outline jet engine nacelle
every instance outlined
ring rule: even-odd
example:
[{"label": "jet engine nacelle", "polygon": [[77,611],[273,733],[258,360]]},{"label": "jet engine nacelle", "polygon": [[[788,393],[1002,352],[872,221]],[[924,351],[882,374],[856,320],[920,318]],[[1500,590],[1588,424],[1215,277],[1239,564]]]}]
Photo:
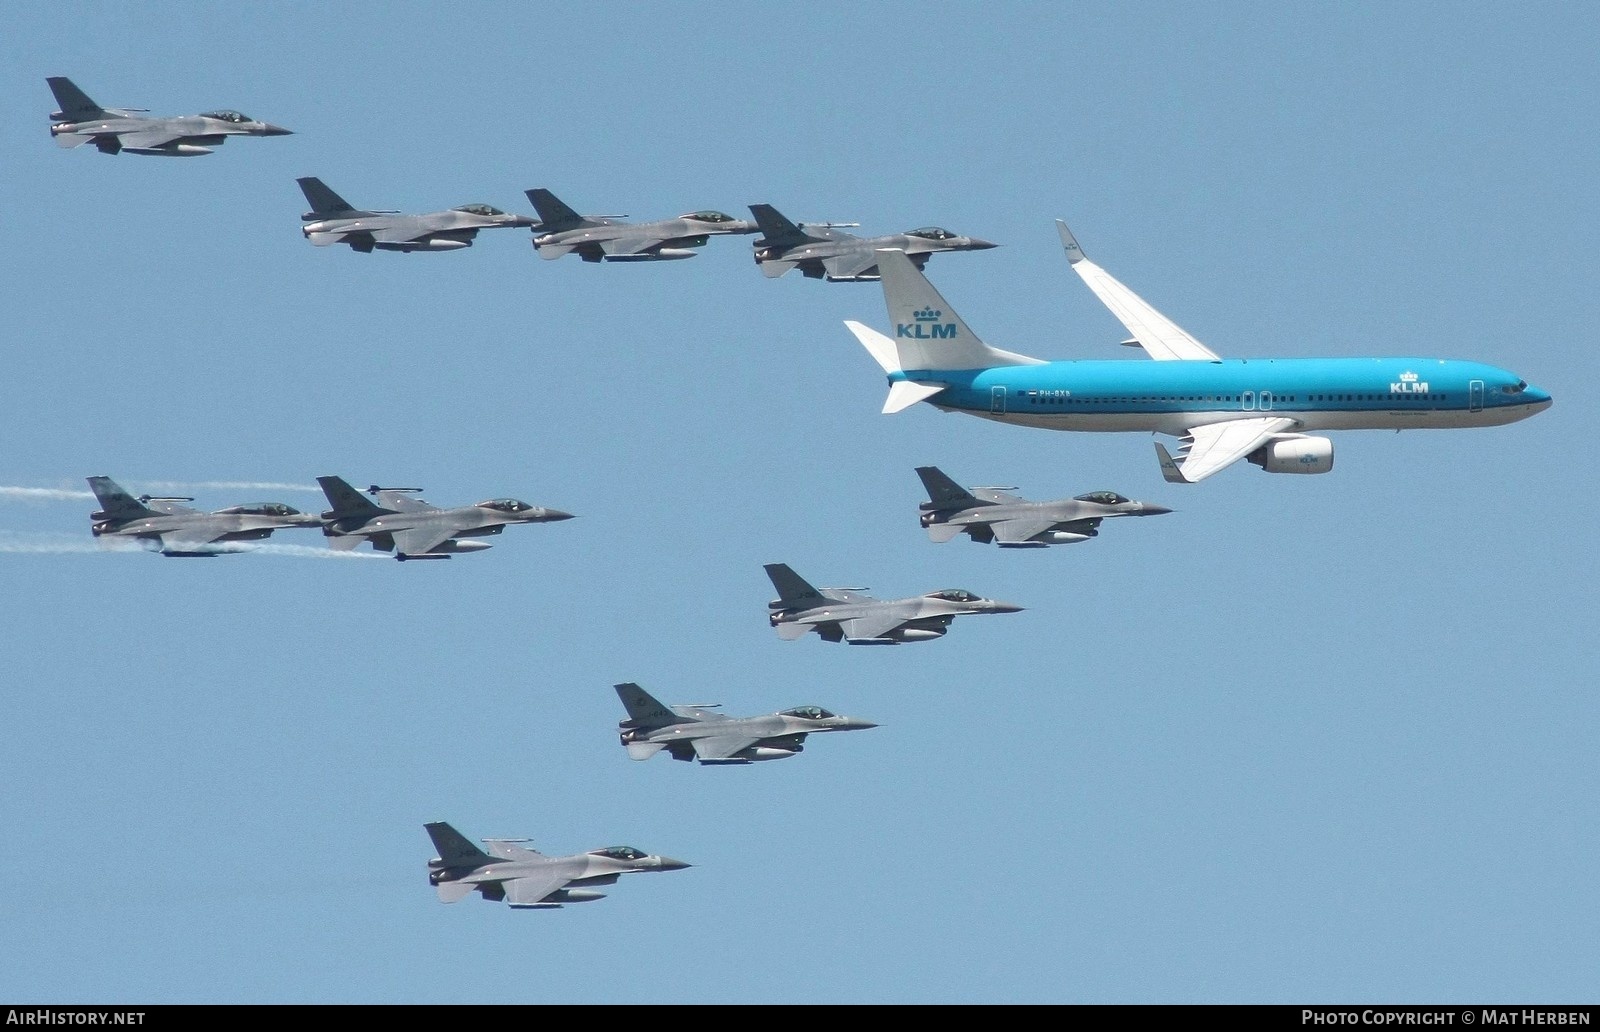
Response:
[{"label": "jet engine nacelle", "polygon": [[1275,437],[1247,457],[1248,461],[1271,473],[1304,474],[1319,474],[1329,472],[1333,464],[1333,443],[1326,438],[1297,434],[1288,434]]}]

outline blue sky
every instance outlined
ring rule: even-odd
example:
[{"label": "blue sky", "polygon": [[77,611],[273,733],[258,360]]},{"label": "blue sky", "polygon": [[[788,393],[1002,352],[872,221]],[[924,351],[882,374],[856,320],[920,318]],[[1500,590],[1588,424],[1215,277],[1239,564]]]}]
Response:
[{"label": "blue sky", "polygon": [[[1593,1001],[1598,947],[1594,475],[1589,457],[1593,347],[1598,14],[1587,4],[886,4],[9,4],[0,10],[0,217],[10,329],[0,393],[0,487],[79,491],[94,473],[128,482],[408,483],[443,505],[508,495],[579,514],[569,523],[510,529],[489,553],[406,565],[268,553],[192,562],[87,549],[89,503],[0,493],[0,579],[7,615],[0,997],[43,1002],[937,1003]],[[768,201],[795,219],[859,221],[867,233],[938,224],[1003,246],[932,259],[929,278],[990,343],[1044,358],[1128,357],[1122,329],[1066,267],[1051,220],[1068,219],[1088,254],[1219,353],[1231,356],[1432,355],[1499,364],[1554,393],[1552,410],[1509,428],[1337,435],[1331,475],[1274,478],[1244,463],[1190,488],[1162,482],[1148,437],[1034,431],[918,408],[882,416],[883,376],[841,321],[885,322],[878,287],[759,276],[743,239],[714,240],[692,261],[620,267],[537,260],[522,231],[489,231],[460,253],[364,255],[309,246],[298,233],[305,174],[364,206],[422,211],[479,201],[527,213],[523,190],[544,185],[579,209],[654,217]],[[603,902],[543,913],[436,900],[426,881],[427,820],[563,853],[622,843],[693,862],[690,871],[622,880]],[[800,758],[733,769],[628,760],[614,737],[624,679],[662,697],[756,714],[808,702],[879,722],[875,731],[814,738]],[[881,650],[777,639],[765,620],[767,561],[895,597],[956,585],[1027,606],[1018,615],[961,620],[943,640]],[[1043,498],[1108,488],[1177,510],[1155,521],[1114,521],[1087,544],[1021,553],[927,539],[916,523],[921,464]],[[48,75],[68,75],[100,102],[175,114],[231,106],[297,131],[181,162],[56,149],[47,135]],[[268,497],[319,509],[315,490],[192,489],[207,509]]]}]

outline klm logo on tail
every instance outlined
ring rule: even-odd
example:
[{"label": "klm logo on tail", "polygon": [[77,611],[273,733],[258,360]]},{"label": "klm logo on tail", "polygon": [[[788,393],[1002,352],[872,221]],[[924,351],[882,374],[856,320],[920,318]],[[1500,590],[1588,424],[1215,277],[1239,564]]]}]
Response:
[{"label": "klm logo on tail", "polygon": [[896,336],[901,338],[928,339],[954,339],[957,335],[957,328],[955,323],[942,323],[938,321],[943,313],[939,310],[929,308],[916,310],[913,314],[914,320],[913,324],[896,323]]}]

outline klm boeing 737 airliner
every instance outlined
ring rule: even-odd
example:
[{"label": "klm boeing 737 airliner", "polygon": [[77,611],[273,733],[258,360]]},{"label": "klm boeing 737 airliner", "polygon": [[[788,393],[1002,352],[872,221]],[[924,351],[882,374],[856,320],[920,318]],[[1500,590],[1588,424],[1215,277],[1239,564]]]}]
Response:
[{"label": "klm boeing 737 airliner", "polygon": [[850,320],[846,325],[888,375],[890,390],[883,411],[892,414],[924,400],[938,408],[1020,425],[1070,431],[1160,433],[1182,439],[1176,456],[1156,442],[1163,478],[1173,483],[1195,483],[1243,458],[1272,473],[1319,474],[1333,468],[1333,442],[1304,431],[1500,426],[1527,418],[1551,406],[1552,396],[1504,370],[1477,362],[1432,358],[1294,358],[1222,359],[1088,259],[1062,221],[1057,226],[1071,266],[1119,320],[1154,362],[1094,360],[1048,362],[991,347],[978,338],[905,255],[897,251],[879,251],[881,279],[894,337]]}]

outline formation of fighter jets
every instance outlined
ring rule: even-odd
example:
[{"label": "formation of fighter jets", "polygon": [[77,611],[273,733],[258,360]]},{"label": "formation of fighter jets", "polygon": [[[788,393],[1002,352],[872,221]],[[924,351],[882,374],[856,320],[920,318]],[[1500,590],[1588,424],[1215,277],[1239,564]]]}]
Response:
[{"label": "formation of fighter jets", "polygon": [[836,714],[815,705],[805,705],[762,716],[732,717],[714,711],[715,704],[666,706],[633,682],[614,685],[629,717],[618,724],[621,742],[632,760],[646,760],[665,749],[674,760],[697,761],[702,764],[739,764],[791,757],[802,751],[808,734],[874,728],[874,723]]},{"label": "formation of fighter jets", "polygon": [[168,557],[205,557],[248,550],[247,542],[263,540],[280,528],[320,527],[331,549],[344,552],[368,542],[374,551],[392,552],[397,560],[440,559],[492,547],[476,538],[500,534],[506,526],[525,523],[557,522],[573,518],[571,513],[532,505],[514,498],[497,498],[465,506],[440,508],[411,495],[421,489],[371,486],[365,496],[336,475],[317,478],[331,507],[316,516],[276,501],[232,506],[208,513],[178,505],[191,497],[133,496],[109,477],[95,476],[86,479],[102,508],[91,514],[91,531],[96,538],[127,539]]},{"label": "formation of fighter jets", "polygon": [[321,520],[277,501],[237,505],[206,513],[177,503],[195,500],[189,497],[132,496],[108,476],[93,476],[86,479],[101,508],[91,514],[91,532],[96,538],[127,539],[168,557],[208,557],[234,550],[239,543],[263,540],[281,528],[321,526]]},{"label": "formation of fighter jets", "polygon": [[788,565],[780,563],[764,567],[779,597],[768,603],[769,621],[783,640],[794,640],[814,631],[825,641],[864,645],[893,644],[929,640],[943,636],[957,615],[1021,612],[1023,607],[982,597],[964,589],[944,589],[913,597],[885,600],[866,595],[863,588],[816,588],[795,573]]},{"label": "formation of fighter jets", "polygon": [[932,226],[884,236],[861,237],[846,232],[840,227],[857,225],[852,223],[795,224],[767,203],[749,206],[763,236],[753,243],[755,260],[765,276],[773,279],[798,267],[804,277],[839,282],[871,281],[879,279],[877,252],[893,248],[908,256],[921,269],[932,254],[937,252],[991,249],[998,245],[980,238],[957,235],[940,227]]},{"label": "formation of fighter jets", "polygon": [[145,109],[101,107],[67,77],[51,77],[46,80],[60,108],[50,113],[52,136],[59,147],[74,148],[91,142],[103,153],[114,155],[123,152],[156,156],[197,156],[211,153],[214,147],[222,145],[229,136],[278,136],[293,135],[287,128],[253,119],[235,110],[216,110],[196,115],[152,118]]},{"label": "formation of fighter jets", "polygon": [[916,468],[930,499],[920,505],[921,522],[933,542],[945,542],[965,532],[974,541],[1010,548],[1040,547],[1085,541],[1098,535],[1100,522],[1111,517],[1168,514],[1171,508],[1135,501],[1111,491],[1097,491],[1062,500],[1034,502],[1007,493],[1015,488],[975,487],[965,489],[934,466]]},{"label": "formation of fighter jets", "polygon": [[302,215],[302,234],[315,246],[344,243],[357,252],[369,253],[374,250],[409,252],[455,250],[471,246],[478,232],[485,229],[526,227],[534,225],[534,220],[526,216],[512,215],[486,204],[476,203],[461,205],[448,210],[421,214],[404,214],[394,211],[371,211],[356,209],[316,177],[304,177],[296,180],[312,209]]},{"label": "formation of fighter jets", "polygon": [[[1319,474],[1332,470],[1333,449],[1323,430],[1491,427],[1527,418],[1551,406],[1551,395],[1505,370],[1473,362],[1420,357],[1228,360],[1209,349],[1087,258],[1063,221],[1055,225],[1070,266],[1152,361],[1049,361],[992,347],[974,333],[923,274],[933,253],[992,249],[996,244],[934,226],[879,237],[850,234],[856,223],[796,223],[768,204],[750,204],[751,221],[709,208],[654,221],[578,213],[546,188],[525,191],[537,219],[477,203],[424,214],[356,209],[314,176],[297,179],[311,210],[302,215],[302,234],[315,246],[343,244],[359,252],[460,250],[487,228],[528,228],[536,254],[549,261],[574,253],[585,263],[670,261],[695,257],[713,236],[756,235],[751,256],[768,279],[799,269],[804,278],[838,282],[881,281],[890,329],[886,334],[851,319],[845,324],[885,373],[889,390],[882,412],[898,413],[919,403],[1015,425],[1070,431],[1150,432],[1179,438],[1176,455],[1155,444],[1163,480],[1180,485],[1208,478],[1242,459],[1272,473]],[[201,557],[245,550],[281,529],[317,527],[332,550],[370,547],[405,562],[480,551],[509,525],[568,520],[573,514],[504,497],[443,509],[414,496],[421,489],[372,486],[362,493],[337,476],[317,477],[330,508],[312,515],[279,502],[258,502],[206,512],[180,505],[192,497],[133,496],[107,476],[87,478],[100,507],[90,518],[94,537],[130,541],[169,557]],[[439,856],[428,861],[429,881],[447,904],[472,893],[519,908],[548,909],[599,898],[622,874],[686,869],[684,862],[621,845],[552,858],[509,839],[485,839],[481,850],[444,822],[424,824]],[[665,705],[632,681],[613,686],[628,715],[616,727],[629,758],[642,761],[664,751],[673,759],[707,765],[741,765],[796,756],[810,734],[875,728],[876,724],[807,705],[751,717],[729,717],[714,704]],[[1106,518],[1167,514],[1173,510],[1104,490],[1051,501],[1029,501],[1002,487],[964,487],[934,465],[915,467],[929,499],[919,505],[920,524],[936,544],[960,536],[1004,548],[1043,548],[1093,539]],[[767,604],[769,622],[783,641],[815,633],[825,641],[860,645],[900,644],[942,638],[958,615],[1020,612],[1022,607],[955,588],[899,599],[876,599],[860,588],[816,588],[783,563],[764,566],[778,597]],[[51,137],[64,149],[91,143],[104,154],[203,156],[232,136],[282,136],[291,131],[229,110],[160,119],[138,109],[102,108],[66,77],[52,77]]]},{"label": "formation of fighter jets", "polygon": [[476,847],[447,822],[431,822],[424,825],[439,855],[428,862],[429,880],[443,903],[455,902],[476,890],[487,900],[506,902],[510,907],[525,909],[556,909],[568,903],[589,902],[606,896],[591,887],[614,884],[622,874],[681,870],[692,866],[684,861],[646,853],[629,846],[612,846],[554,858],[519,844],[526,839],[484,839],[488,852]]}]

